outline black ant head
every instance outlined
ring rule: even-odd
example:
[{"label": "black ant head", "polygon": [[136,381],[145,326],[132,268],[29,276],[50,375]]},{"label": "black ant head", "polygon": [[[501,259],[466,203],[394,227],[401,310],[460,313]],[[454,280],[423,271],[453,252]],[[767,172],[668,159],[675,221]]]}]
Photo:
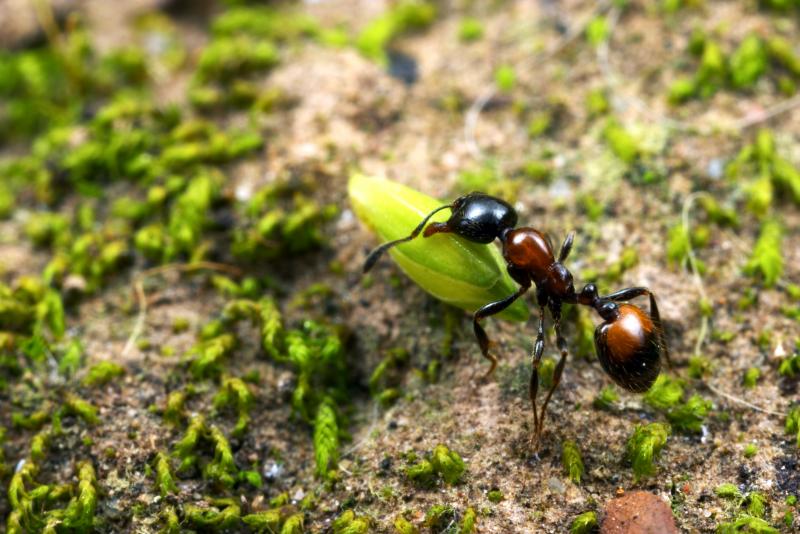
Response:
[{"label": "black ant head", "polygon": [[451,206],[452,215],[445,224],[447,230],[473,242],[485,244],[491,243],[495,239],[500,238],[508,231],[514,228],[517,223],[517,215],[513,207],[503,200],[478,192],[474,192],[456,199]]}]

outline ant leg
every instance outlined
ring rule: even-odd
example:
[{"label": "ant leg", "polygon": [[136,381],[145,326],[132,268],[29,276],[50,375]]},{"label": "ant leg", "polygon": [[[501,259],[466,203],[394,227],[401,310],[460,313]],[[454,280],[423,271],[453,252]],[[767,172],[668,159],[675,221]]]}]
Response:
[{"label": "ant leg", "polygon": [[560,383],[561,378],[566,361],[568,353],[566,341],[561,332],[560,326],[561,314],[560,307],[555,310],[551,309],[551,313],[554,318],[554,329],[556,333],[557,341],[557,345],[561,353],[559,361],[554,369],[553,382],[547,393],[538,418],[539,425],[536,429],[536,433],[535,437],[537,444],[540,439],[543,428],[544,418],[545,420],[547,406],[553,393]]},{"label": "ant leg", "polygon": [[508,307],[521,296],[530,288],[530,281],[525,285],[521,285],[519,289],[513,294],[505,299],[487,304],[476,311],[473,316],[473,329],[481,350],[482,356],[491,361],[491,366],[485,376],[487,377],[492,375],[497,365],[497,358],[489,352],[490,345],[490,341],[484,329],[478,322],[482,319],[500,313]]},{"label": "ant leg", "polygon": [[570,254],[573,244],[574,236],[574,232],[570,232],[563,242],[559,253],[558,260],[560,262],[564,262]]},{"label": "ant leg", "polygon": [[[432,216],[438,212],[452,207],[450,205],[442,206],[434,210],[426,216],[412,232],[409,236],[396,240],[388,242],[374,249],[366,258],[363,268],[363,273],[367,272],[372,268],[383,253],[390,248],[397,245],[414,239],[423,229]],[[426,230],[425,237],[428,237],[428,232]]]},{"label": "ant leg", "polygon": [[536,401],[538,390],[538,371],[544,348],[544,330],[545,310],[544,306],[540,306],[539,326],[532,356],[532,368],[529,386],[529,397],[531,402],[534,419],[534,439],[533,448],[538,449],[538,435],[535,430],[539,427],[538,418],[538,414]]},{"label": "ant leg", "polygon": [[665,338],[665,333],[655,298],[654,294],[647,287],[632,287],[617,291],[601,298],[604,300],[608,300],[616,302],[621,302],[631,300],[634,298],[647,295],[649,297],[650,313],[654,324],[658,331],[659,341],[663,349],[665,358],[669,367],[672,368],[672,364],[667,344]]}]

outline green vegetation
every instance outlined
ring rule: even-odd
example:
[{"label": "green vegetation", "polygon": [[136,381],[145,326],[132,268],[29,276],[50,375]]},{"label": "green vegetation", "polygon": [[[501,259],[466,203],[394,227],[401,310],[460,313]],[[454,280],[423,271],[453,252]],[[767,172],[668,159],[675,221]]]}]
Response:
[{"label": "green vegetation", "polygon": [[669,426],[661,423],[651,423],[646,425],[636,427],[633,434],[627,443],[627,457],[631,462],[634,473],[634,479],[638,481],[642,478],[655,474],[655,466],[654,461],[665,445],[670,432]]},{"label": "green vegetation", "polygon": [[580,451],[576,443],[568,440],[562,443],[562,453],[561,458],[564,469],[571,481],[576,484],[580,484],[583,475],[585,470]]},{"label": "green vegetation", "polygon": [[369,23],[355,39],[355,46],[364,56],[384,66],[388,64],[388,58],[387,49],[395,39],[405,34],[426,29],[434,22],[437,13],[436,6],[424,0],[403,0],[396,4],[382,15]]},{"label": "green vegetation", "polygon": [[598,521],[596,513],[593,511],[587,511],[577,516],[573,521],[570,528],[570,534],[589,534],[598,528]]},{"label": "green vegetation", "polygon": [[425,458],[417,460],[416,455],[412,453],[408,458],[413,464],[407,467],[405,472],[408,479],[421,486],[429,486],[434,484],[439,477],[448,484],[455,484],[460,482],[466,471],[466,466],[459,454],[444,445],[440,444]]}]

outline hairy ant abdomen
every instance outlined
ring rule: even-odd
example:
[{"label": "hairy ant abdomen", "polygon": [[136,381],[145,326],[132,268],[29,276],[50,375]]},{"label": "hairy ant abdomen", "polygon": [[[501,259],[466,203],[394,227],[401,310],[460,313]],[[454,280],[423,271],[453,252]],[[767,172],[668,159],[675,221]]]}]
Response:
[{"label": "hairy ant abdomen", "polygon": [[660,332],[649,315],[635,305],[627,304],[619,304],[617,317],[606,321],[598,326],[595,331],[595,342],[599,361],[606,372],[618,385],[632,392],[645,392],[650,388],[660,372],[660,360],[662,352]]}]

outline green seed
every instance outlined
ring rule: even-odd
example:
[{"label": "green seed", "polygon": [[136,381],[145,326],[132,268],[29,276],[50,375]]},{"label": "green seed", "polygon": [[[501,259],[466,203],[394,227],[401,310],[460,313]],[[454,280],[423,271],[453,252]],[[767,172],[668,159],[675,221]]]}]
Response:
[{"label": "green seed", "polygon": [[[389,253],[408,276],[427,292],[440,300],[471,312],[488,303],[502,299],[515,292],[516,285],[505,270],[505,262],[496,247],[471,243],[459,237],[443,234],[426,238],[420,237],[391,249]],[[356,213],[365,224],[376,232],[382,242],[394,240],[408,236],[424,217],[443,203],[397,183],[356,174],[351,177],[348,188],[351,203]],[[522,321],[527,318],[528,312],[522,301],[518,301],[498,316],[503,318]],[[432,221],[443,221],[448,217],[443,213],[433,217]]]}]

